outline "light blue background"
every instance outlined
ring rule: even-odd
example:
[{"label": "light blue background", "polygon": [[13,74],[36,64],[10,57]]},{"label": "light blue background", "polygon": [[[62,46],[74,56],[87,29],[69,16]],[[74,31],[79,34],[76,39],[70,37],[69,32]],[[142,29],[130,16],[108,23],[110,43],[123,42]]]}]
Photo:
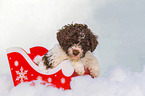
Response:
[{"label": "light blue background", "polygon": [[61,28],[63,25],[77,22],[78,23],[83,23],[87,24],[92,31],[99,36],[99,45],[95,51],[94,50],[94,54],[99,60],[100,64],[102,73],[106,72],[109,69],[116,66],[121,66],[126,69],[134,71],[142,71],[143,65],[145,62],[145,18],[145,0],[44,0],[46,1],[38,0],[7,0],[1,0],[0,3],[0,65],[1,65],[0,69],[0,73],[5,73],[9,72],[9,68],[7,59],[6,54],[6,48],[11,47],[20,47],[24,48],[29,53],[29,48],[38,45],[46,47],[49,49],[53,47],[57,43],[56,36],[57,30]]}]

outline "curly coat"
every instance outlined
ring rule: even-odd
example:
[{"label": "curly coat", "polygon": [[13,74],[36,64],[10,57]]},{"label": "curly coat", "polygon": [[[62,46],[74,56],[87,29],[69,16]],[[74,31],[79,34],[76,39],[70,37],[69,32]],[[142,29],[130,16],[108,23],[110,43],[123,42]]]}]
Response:
[{"label": "curly coat", "polygon": [[60,30],[59,31],[57,34],[57,39],[59,43],[62,48],[66,53],[67,55],[68,53],[68,48],[72,46],[74,44],[78,44],[78,42],[80,46],[81,45],[83,50],[84,56],[82,57],[84,57],[86,52],[89,51],[93,52],[97,46],[98,45],[98,41],[97,40],[98,36],[97,35],[93,35],[93,34],[90,29],[89,29],[87,25],[83,24],[79,24],[75,23],[76,24],[66,25]]}]

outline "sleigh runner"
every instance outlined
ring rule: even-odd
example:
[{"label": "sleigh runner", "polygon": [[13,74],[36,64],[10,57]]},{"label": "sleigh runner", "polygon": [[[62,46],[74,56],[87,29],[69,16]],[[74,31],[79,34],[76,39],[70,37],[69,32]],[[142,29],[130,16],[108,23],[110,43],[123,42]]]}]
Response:
[{"label": "sleigh runner", "polygon": [[[13,80],[14,86],[16,86],[21,83],[24,82],[31,82],[31,85],[34,86],[35,86],[35,80],[39,80],[40,78],[41,82],[40,83],[47,86],[52,86],[57,88],[61,88],[65,90],[70,89],[70,84],[72,76],[73,77],[78,76],[75,72],[73,67],[69,61],[65,61],[60,64],[55,68],[48,70],[44,70],[42,71],[33,60],[35,57],[39,55],[42,56],[49,51],[47,49],[43,47],[37,47],[39,46],[30,48],[30,53],[27,53],[26,51],[19,47],[8,48],[7,50],[7,54],[10,67],[11,73]],[[86,74],[90,74],[89,73],[86,69]]]}]

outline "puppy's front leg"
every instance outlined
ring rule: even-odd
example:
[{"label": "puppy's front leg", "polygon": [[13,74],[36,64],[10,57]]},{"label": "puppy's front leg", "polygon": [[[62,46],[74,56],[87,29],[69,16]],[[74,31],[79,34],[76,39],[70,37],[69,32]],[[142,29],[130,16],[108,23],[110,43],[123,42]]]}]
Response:
[{"label": "puppy's front leg", "polygon": [[90,71],[90,75],[94,78],[94,77],[98,77],[100,72],[99,62],[98,61],[96,57],[94,56],[93,55],[91,52],[87,52],[85,56],[82,60],[86,65],[85,65],[89,70]]},{"label": "puppy's front leg", "polygon": [[59,65],[59,64],[65,60],[68,60],[68,56],[66,54],[59,45],[55,45],[53,49],[49,52],[48,51],[48,55],[51,55],[52,67],[53,68],[54,68]]},{"label": "puppy's front leg", "polygon": [[84,64],[83,66],[82,62],[79,61],[75,62],[74,61],[72,62],[75,72],[79,75],[84,75],[85,71],[84,68]]}]

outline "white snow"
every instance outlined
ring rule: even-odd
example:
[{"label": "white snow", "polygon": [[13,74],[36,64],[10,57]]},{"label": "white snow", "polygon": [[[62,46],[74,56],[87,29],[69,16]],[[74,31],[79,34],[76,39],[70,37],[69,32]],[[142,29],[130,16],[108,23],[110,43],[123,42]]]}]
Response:
[{"label": "white snow", "polygon": [[[116,68],[107,71],[107,75],[109,72],[109,75],[105,76],[101,76],[97,78],[93,79],[89,76],[81,76],[72,78],[71,85],[71,90],[69,90],[63,91],[62,89],[58,89],[53,87],[49,87],[40,84],[40,80],[36,81],[36,85],[35,86],[31,86],[29,82],[25,83],[22,83],[15,87],[13,87],[12,81],[10,75],[0,75],[0,96],[145,96],[145,90],[144,92],[145,86],[145,69],[144,67],[144,71],[139,73],[140,72],[132,72],[128,70],[124,70],[120,67],[116,67]],[[62,77],[62,82],[66,82],[63,79]]]}]

